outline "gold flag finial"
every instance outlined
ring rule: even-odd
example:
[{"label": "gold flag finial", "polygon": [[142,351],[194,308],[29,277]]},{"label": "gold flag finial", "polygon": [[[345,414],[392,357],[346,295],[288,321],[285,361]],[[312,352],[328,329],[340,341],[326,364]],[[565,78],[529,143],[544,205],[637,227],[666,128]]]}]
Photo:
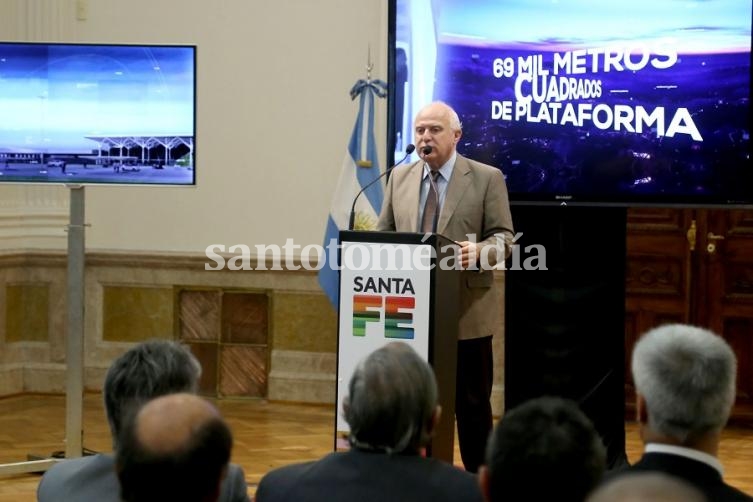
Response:
[{"label": "gold flag finial", "polygon": [[373,64],[371,60],[370,48],[370,44],[368,45],[367,60],[367,67],[366,65],[367,73],[367,81],[371,81],[371,72],[373,68]]}]

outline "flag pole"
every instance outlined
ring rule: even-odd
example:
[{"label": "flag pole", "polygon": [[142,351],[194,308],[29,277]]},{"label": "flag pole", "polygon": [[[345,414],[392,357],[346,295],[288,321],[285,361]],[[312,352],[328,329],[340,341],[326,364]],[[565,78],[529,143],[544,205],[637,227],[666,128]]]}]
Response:
[{"label": "flag pole", "polygon": [[369,81],[371,80],[371,73],[373,68],[373,64],[371,59],[370,44],[369,44],[367,48],[367,67],[366,65],[367,72],[367,76],[366,80]]}]

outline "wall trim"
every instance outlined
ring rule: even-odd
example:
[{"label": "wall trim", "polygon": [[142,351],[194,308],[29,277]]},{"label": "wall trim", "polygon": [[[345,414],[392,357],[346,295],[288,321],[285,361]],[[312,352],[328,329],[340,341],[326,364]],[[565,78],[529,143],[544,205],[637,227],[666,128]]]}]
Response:
[{"label": "wall trim", "polygon": [[287,401],[330,404],[334,404],[336,399],[336,362],[337,358],[335,353],[310,352],[283,350],[272,350],[271,354],[270,371],[268,377],[268,399],[278,401]]}]

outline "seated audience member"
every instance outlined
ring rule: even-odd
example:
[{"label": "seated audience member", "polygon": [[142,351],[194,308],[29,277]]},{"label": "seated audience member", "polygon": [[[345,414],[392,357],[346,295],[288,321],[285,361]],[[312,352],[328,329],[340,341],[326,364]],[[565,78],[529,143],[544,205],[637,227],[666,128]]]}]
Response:
[{"label": "seated audience member", "polygon": [[301,502],[325,500],[329,502],[424,501],[481,501],[481,495],[474,475],[436,459],[421,457],[421,449],[429,444],[440,414],[436,381],[431,367],[408,345],[402,342],[392,342],[373,352],[358,364],[349,383],[348,394],[343,404],[344,417],[349,425],[351,449],[345,452],[334,452],[317,461],[283,467],[267,473],[260,481],[255,497],[256,502]]},{"label": "seated audience member", "polygon": [[231,431],[215,407],[205,400],[193,394],[182,393],[162,396],[148,402],[139,410],[127,417],[118,440],[116,464],[123,502],[162,502],[172,500],[183,502],[215,502],[219,499],[220,485],[228,466],[233,443]]},{"label": "seated audience member", "polygon": [[599,435],[591,422],[573,401],[556,397],[541,397],[527,401],[506,413],[494,428],[487,446],[486,465],[479,471],[479,483],[487,502],[516,501],[530,500],[535,501],[583,502],[585,498],[599,483],[606,468],[606,452]]},{"label": "seated audience member", "polygon": [[[168,394],[183,392],[196,392],[201,371],[200,364],[185,346],[172,341],[155,340],[138,344],[123,354],[112,363],[106,375],[103,390],[105,408],[113,440],[113,447],[117,449],[117,438],[120,433],[123,421],[127,414],[152,398]],[[119,485],[115,470],[114,456],[107,454],[98,454],[80,458],[64,460],[45,473],[38,487],[37,494],[39,502],[63,502],[78,501],[119,502]],[[231,464],[222,486],[220,502],[244,502],[249,500],[244,473],[239,466]]]},{"label": "seated audience member", "polygon": [[610,472],[608,479],[629,472],[651,471],[663,473],[683,479],[703,492],[710,501],[753,501],[753,498],[723,482],[723,468],[717,457],[720,435],[728,419],[736,395],[736,358],[730,346],[720,337],[710,331],[689,325],[673,324],[651,330],[640,338],[634,348],[632,358],[632,371],[638,402],[641,436],[645,445],[644,454],[636,464],[624,470]]},{"label": "seated audience member", "polygon": [[706,497],[697,489],[683,480],[657,472],[636,472],[616,478],[606,482],[599,487],[587,498],[585,502],[707,502]]}]

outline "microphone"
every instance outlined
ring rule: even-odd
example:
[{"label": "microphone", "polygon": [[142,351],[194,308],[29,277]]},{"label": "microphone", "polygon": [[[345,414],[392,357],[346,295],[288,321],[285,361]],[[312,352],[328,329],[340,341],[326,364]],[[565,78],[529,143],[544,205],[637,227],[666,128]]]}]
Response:
[{"label": "microphone", "polygon": [[421,152],[425,155],[426,155],[430,154],[433,150],[432,146],[427,145],[427,146],[422,147]]},{"label": "microphone", "polygon": [[409,143],[405,150],[405,156],[398,162],[396,164],[385,170],[385,172],[381,174],[361,189],[355,197],[353,201],[350,213],[349,219],[348,230],[353,230],[354,225],[355,221],[355,207],[358,199],[363,192],[368,188],[377,182],[383,177],[389,173],[395,167],[403,162],[410,155],[415,151],[415,145]]}]

